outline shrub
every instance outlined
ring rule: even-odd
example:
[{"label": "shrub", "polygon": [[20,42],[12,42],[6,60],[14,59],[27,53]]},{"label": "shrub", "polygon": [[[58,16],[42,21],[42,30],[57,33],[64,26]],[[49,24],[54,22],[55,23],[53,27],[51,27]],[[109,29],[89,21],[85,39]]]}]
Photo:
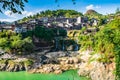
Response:
[{"label": "shrub", "polygon": [[0,32],[0,35],[3,34],[5,35],[1,37],[0,40],[0,48],[4,50],[9,53],[14,53],[18,54],[20,52],[31,52],[33,49],[33,44],[31,38],[27,37],[28,38],[23,38],[22,40],[22,35],[20,34],[15,34],[14,32],[4,31],[5,32]]},{"label": "shrub", "polygon": [[113,63],[115,57],[116,67],[116,76],[118,79],[119,80],[120,78],[120,19],[116,19],[114,20],[108,24],[98,32],[94,35],[95,34],[90,34],[84,35],[86,34],[81,34],[79,37],[79,42],[81,46],[81,48],[85,50],[86,49],[90,49],[90,48],[97,53],[100,53],[101,54],[101,58],[97,59],[100,61],[106,63],[108,63],[112,61]]}]

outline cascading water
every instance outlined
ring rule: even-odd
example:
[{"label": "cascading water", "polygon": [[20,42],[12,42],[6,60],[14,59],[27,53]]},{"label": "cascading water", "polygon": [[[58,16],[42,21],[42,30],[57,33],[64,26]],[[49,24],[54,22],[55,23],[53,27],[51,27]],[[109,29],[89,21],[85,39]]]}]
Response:
[{"label": "cascading water", "polygon": [[55,37],[55,50],[58,50],[59,41],[58,37]]},{"label": "cascading water", "polygon": [[74,50],[77,51],[79,50],[79,47],[76,43],[75,46]]},{"label": "cascading water", "polygon": [[64,41],[63,39],[62,46],[62,51],[66,50],[65,49]]}]

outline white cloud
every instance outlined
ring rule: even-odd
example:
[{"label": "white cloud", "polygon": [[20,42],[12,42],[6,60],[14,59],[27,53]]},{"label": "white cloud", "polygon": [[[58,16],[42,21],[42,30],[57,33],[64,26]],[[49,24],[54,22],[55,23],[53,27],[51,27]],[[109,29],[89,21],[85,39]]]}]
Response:
[{"label": "white cloud", "polygon": [[22,11],[22,14],[19,14],[13,13],[9,10],[5,11],[4,13],[5,17],[4,18],[0,18],[0,21],[5,21],[12,22],[23,18],[28,16],[33,15],[41,11],[47,10],[45,9],[34,9],[36,10],[29,11],[25,10],[27,11]]},{"label": "white cloud", "polygon": [[11,22],[12,22],[18,19],[5,18],[6,19],[0,19],[0,21],[4,22],[2,21]]},{"label": "white cloud", "polygon": [[15,17],[17,16],[10,11],[8,10],[3,13],[8,17],[10,17],[17,18]]},{"label": "white cloud", "polygon": [[[12,13],[12,12],[8,10],[3,13],[6,15],[6,18],[0,19],[0,21],[4,21],[11,22],[16,21],[16,20],[24,18],[24,17],[36,14],[36,13],[40,11],[35,11],[31,12],[27,11],[23,11],[22,14]],[[34,13],[33,14],[33,12],[34,12]]]},{"label": "white cloud", "polygon": [[3,13],[8,17],[13,18],[24,17],[29,16],[35,14],[33,12],[23,11],[22,14],[12,13],[12,12],[8,10]]},{"label": "white cloud", "polygon": [[23,16],[27,16],[34,15],[34,13],[33,12],[23,11],[22,14]]},{"label": "white cloud", "polygon": [[102,7],[97,5],[98,6],[96,6],[92,4],[91,4],[87,6],[86,7],[87,10],[92,9],[98,9]]},{"label": "white cloud", "polygon": [[92,4],[87,6],[86,7],[87,10],[95,8],[94,7]]}]

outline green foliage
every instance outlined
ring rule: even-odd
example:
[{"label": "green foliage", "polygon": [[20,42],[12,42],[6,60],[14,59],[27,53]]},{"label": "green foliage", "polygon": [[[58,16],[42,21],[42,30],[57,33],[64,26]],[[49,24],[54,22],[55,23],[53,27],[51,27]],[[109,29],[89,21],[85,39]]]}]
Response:
[{"label": "green foliage", "polygon": [[25,46],[21,47],[26,51],[28,52],[28,53],[33,51],[34,44],[32,43],[32,39],[29,37],[25,38],[23,41],[23,45]]},{"label": "green foliage", "polygon": [[39,27],[36,27],[34,31],[33,29],[34,32],[33,32],[35,36],[41,39],[45,39],[43,40],[49,41],[53,39],[54,38],[54,34],[52,30],[48,28],[42,27],[43,26]]},{"label": "green foliage", "polygon": [[93,36],[91,35],[87,35],[81,34],[79,37],[79,43],[81,47],[81,50],[89,49],[90,50],[91,49],[93,45],[93,41],[92,40]]},{"label": "green foliage", "polygon": [[42,26],[38,26],[36,27],[35,28],[35,29],[31,31],[28,31],[22,35],[25,36],[23,35],[27,36],[32,37],[34,36],[42,40],[48,41],[52,41],[56,36],[59,37],[57,36],[65,37],[67,35],[67,31],[63,29],[55,28],[46,28]]},{"label": "green foliage", "polygon": [[9,10],[13,12],[13,13],[17,13],[21,14],[21,10],[24,10],[24,3],[29,1],[27,0],[0,0],[0,4],[1,2],[0,6],[1,4],[0,9],[1,14],[3,11],[1,10]]},{"label": "green foliage", "polygon": [[8,60],[0,60],[0,64],[8,63],[7,62]]},{"label": "green foliage", "polygon": [[6,38],[0,38],[0,45],[1,47],[5,47],[8,42],[8,39]]},{"label": "green foliage", "polygon": [[31,38],[27,37],[27,38],[22,39],[22,35],[20,34],[18,34],[18,35],[12,32],[8,31],[2,31],[4,32],[0,32],[0,36],[1,34],[0,39],[0,48],[4,50],[9,53],[14,53],[18,54],[19,52],[23,53],[21,52],[31,52],[33,49],[33,44]]},{"label": "green foliage", "polygon": [[119,29],[120,31],[120,19],[117,19],[116,17],[116,19],[109,23],[108,26],[110,26],[111,29]]},{"label": "green foliage", "polygon": [[120,57],[119,47],[120,45],[120,40],[119,36],[120,36],[119,19],[115,19],[117,20],[114,20],[99,32],[96,34],[96,39],[95,40],[96,42],[95,43],[94,50],[97,52],[101,53],[101,59],[99,59],[100,61],[105,62],[111,62],[111,59],[113,62],[114,59],[111,58],[115,58],[116,62],[115,60],[116,63],[116,73],[119,78],[120,76],[119,77],[120,73],[120,68],[119,70],[120,66],[120,61],[119,63],[118,58],[120,60],[119,56]]},{"label": "green foliage", "polygon": [[80,44],[82,49],[88,49],[92,50],[101,55],[101,57],[97,60],[105,63],[113,62],[115,58],[116,66],[116,78],[118,78],[118,80],[120,79],[120,19],[118,19],[120,18],[116,19],[112,21],[103,28],[98,32],[94,35],[95,34],[86,34],[88,35],[81,34],[79,37],[79,42]]},{"label": "green foliage", "polygon": [[27,59],[29,60],[24,61],[24,64],[27,66],[31,66],[33,64],[33,60]]},{"label": "green foliage", "polygon": [[21,33],[22,34],[22,38],[25,38],[29,36],[29,37],[33,37],[33,31],[29,30],[29,31]]},{"label": "green foliage", "polygon": [[85,30],[86,31],[87,28],[85,27],[84,26],[81,30],[82,34]]},{"label": "green foliage", "polygon": [[83,16],[83,14],[74,10],[68,10],[58,9],[60,10],[56,10],[50,11],[52,10],[41,11],[41,12],[36,14],[32,16],[25,17],[21,20],[19,21],[21,22],[25,22],[31,19],[34,19],[44,17],[62,17],[60,16],[68,18],[74,18],[79,16]]},{"label": "green foliage", "polygon": [[67,31],[63,29],[59,28],[54,28],[50,29],[54,32],[54,38],[55,36],[59,36],[66,37],[67,35]]},{"label": "green foliage", "polygon": [[95,48],[93,48],[97,51],[95,52],[106,53],[110,53],[108,54],[113,53],[113,51],[114,45],[112,41],[114,41],[112,39],[114,36],[113,32],[111,31],[113,30],[105,29],[103,30],[102,30],[95,35],[95,40],[96,40],[95,44]]},{"label": "green foliage", "polygon": [[106,16],[103,16],[99,17],[98,21],[99,20],[98,26],[100,26],[106,24],[107,19]]}]

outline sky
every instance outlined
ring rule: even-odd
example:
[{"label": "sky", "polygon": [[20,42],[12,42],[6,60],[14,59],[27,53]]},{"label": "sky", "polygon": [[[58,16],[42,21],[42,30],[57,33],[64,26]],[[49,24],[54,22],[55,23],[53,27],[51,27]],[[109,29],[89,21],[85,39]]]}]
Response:
[{"label": "sky", "polygon": [[[48,10],[48,9],[50,10],[65,9],[70,9],[75,10],[79,12],[85,13],[87,10],[91,9],[95,10],[100,13],[103,14],[107,14],[114,13],[117,8],[120,8],[120,1],[118,0],[76,0],[76,4],[74,5],[72,1],[73,0],[58,0],[57,4],[56,2],[55,4],[55,0],[28,0],[28,3],[25,3],[25,7],[24,9],[26,10],[22,11],[22,15],[16,14],[9,14],[12,12],[8,10],[6,10],[2,13],[0,13],[0,21],[5,21],[12,22],[16,20],[22,19],[24,17],[28,16],[33,15],[41,11]],[[58,6],[59,4],[59,8]]]}]

